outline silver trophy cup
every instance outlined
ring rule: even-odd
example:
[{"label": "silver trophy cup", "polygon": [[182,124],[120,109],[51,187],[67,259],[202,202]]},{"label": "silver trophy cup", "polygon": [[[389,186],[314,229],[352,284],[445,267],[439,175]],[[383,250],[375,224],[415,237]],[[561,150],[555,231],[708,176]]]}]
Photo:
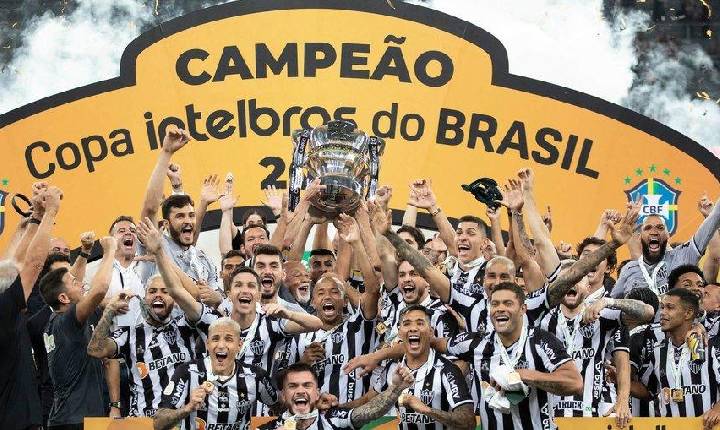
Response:
[{"label": "silver trophy cup", "polygon": [[320,184],[327,188],[309,202],[314,208],[326,215],[335,216],[341,212],[352,213],[359,205],[363,197],[367,198],[375,194],[379,169],[379,161],[384,141],[374,136],[369,136],[361,130],[356,129],[352,122],[335,120],[311,130],[297,130],[293,132],[294,151],[293,160],[290,169],[290,209],[294,209],[299,201],[299,191],[316,178],[320,178]]}]

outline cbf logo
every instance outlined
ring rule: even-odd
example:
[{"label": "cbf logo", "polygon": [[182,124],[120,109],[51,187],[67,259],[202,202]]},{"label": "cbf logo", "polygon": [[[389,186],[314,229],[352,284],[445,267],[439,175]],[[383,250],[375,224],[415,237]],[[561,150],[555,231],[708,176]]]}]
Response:
[{"label": "cbf logo", "polygon": [[624,180],[625,185],[630,185],[635,180],[639,180],[634,187],[625,191],[629,202],[635,202],[642,196],[642,205],[637,225],[642,225],[644,218],[650,215],[660,215],[664,217],[670,236],[676,232],[678,224],[678,200],[681,192],[669,184],[677,186],[682,184],[681,177],[671,175],[671,170],[667,168],[661,170],[653,164],[646,169],[639,167],[634,170],[635,179],[628,175]]}]

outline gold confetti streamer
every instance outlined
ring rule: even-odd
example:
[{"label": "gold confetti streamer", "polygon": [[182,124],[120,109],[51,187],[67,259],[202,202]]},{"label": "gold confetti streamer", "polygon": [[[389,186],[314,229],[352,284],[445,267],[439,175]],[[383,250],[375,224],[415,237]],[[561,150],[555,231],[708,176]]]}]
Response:
[{"label": "gold confetti streamer", "polygon": [[154,15],[158,16],[159,14],[159,0],[155,0],[154,13]]},{"label": "gold confetti streamer", "polygon": [[707,0],[699,0],[702,5],[708,10],[708,18],[711,18],[712,16],[712,10],[711,6],[707,3]]}]

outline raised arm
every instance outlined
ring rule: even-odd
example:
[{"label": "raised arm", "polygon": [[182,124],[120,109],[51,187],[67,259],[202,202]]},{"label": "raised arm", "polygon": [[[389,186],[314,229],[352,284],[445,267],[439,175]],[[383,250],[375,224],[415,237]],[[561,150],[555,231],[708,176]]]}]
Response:
[{"label": "raised arm", "polygon": [[457,256],[457,251],[455,243],[455,232],[447,217],[438,205],[437,200],[432,189],[432,181],[428,179],[421,179],[413,182],[410,186],[411,190],[410,192],[409,203],[419,208],[427,210],[431,215],[438,230],[440,239],[444,242],[448,249],[448,255]]},{"label": "raised arm", "polygon": [[[708,212],[706,217],[693,237],[694,242],[701,255],[704,253],[711,239],[720,226],[720,210],[716,201],[716,203],[712,205],[712,209]],[[707,199],[706,195],[704,199]]]},{"label": "raised arm", "polygon": [[71,274],[77,279],[84,280],[86,272],[88,257],[92,250],[96,238],[94,232],[90,231],[82,233],[80,237],[81,245],[80,252],[70,270]]},{"label": "raised arm", "polygon": [[565,294],[583,277],[588,273],[596,268],[598,264],[607,258],[611,253],[629,240],[633,233],[633,229],[638,216],[640,207],[638,203],[629,205],[628,210],[623,218],[615,224],[609,224],[612,239],[591,253],[582,257],[576,262],[566,271],[561,274],[548,288],[547,295],[549,305],[553,307],[557,305]]},{"label": "raised arm", "polygon": [[392,291],[397,285],[397,273],[398,275],[396,254],[394,249],[387,239],[383,235],[375,233],[376,246],[380,260],[382,278],[387,292]]},{"label": "raised arm", "polygon": [[49,187],[36,197],[41,204],[44,212],[40,224],[36,228],[26,230],[26,235],[30,235],[31,239],[27,248],[21,269],[19,274],[23,288],[25,300],[29,297],[41,271],[49,252],[50,241],[52,229],[60,207],[60,201],[62,197],[62,192],[56,187]]},{"label": "raised arm", "polygon": [[[281,209],[279,215],[275,217],[277,221],[276,227],[270,238],[270,243],[279,249],[283,250],[287,249],[285,246],[284,240],[290,220],[291,220],[293,215],[288,209],[289,197],[287,192],[284,192],[281,197]],[[274,208],[272,213],[275,213]]]},{"label": "raised arm", "polygon": [[502,234],[500,210],[488,207],[487,206],[486,213],[490,221],[490,237],[493,243],[495,244],[498,255],[506,256],[506,246],[503,239]]},{"label": "raised arm", "polygon": [[109,358],[114,357],[117,353],[118,347],[116,342],[112,339],[110,330],[112,326],[114,318],[129,311],[128,298],[124,293],[120,293],[109,302],[105,308],[102,316],[94,330],[87,347],[87,354],[96,358]]},{"label": "raised arm", "polygon": [[31,196],[32,212],[30,218],[26,224],[23,234],[13,253],[15,261],[22,263],[25,259],[28,248],[38,229],[39,224],[43,219],[45,211],[43,199],[48,186],[47,182],[35,182],[32,186],[32,198]]},{"label": "raised arm", "polygon": [[149,218],[146,218],[137,224],[137,234],[138,238],[145,246],[148,253],[155,256],[157,266],[168,292],[184,313],[189,321],[194,322],[199,320],[201,315],[202,306],[183,286],[173,267],[174,265],[170,258],[165,252],[162,246],[162,236],[155,226]]},{"label": "raised arm", "polygon": [[91,287],[88,293],[80,299],[76,307],[76,320],[82,325],[87,319],[98,307],[106,295],[112,277],[113,267],[117,245],[117,240],[111,236],[105,236],[100,241],[103,251],[102,259],[98,270],[92,281]]},{"label": "raised arm", "polygon": [[163,185],[165,176],[169,166],[172,155],[184,146],[189,142],[189,135],[183,130],[169,130],[163,140],[163,146],[159,153],[157,162],[152,172],[148,183],[140,219],[150,218],[153,222],[157,222],[157,212],[162,202],[163,194]]},{"label": "raised arm", "polygon": [[503,193],[503,199],[500,203],[510,211],[510,222],[511,226],[510,231],[515,251],[515,261],[518,266],[522,267],[523,271],[523,276],[528,293],[538,290],[544,286],[546,278],[535,258],[536,250],[526,233],[523,213],[524,199],[522,189],[522,183],[518,180],[510,179]]},{"label": "raised arm", "polygon": [[[451,288],[449,280],[438,268],[434,267],[424,255],[412,247],[395,233],[391,228],[391,220],[389,211],[385,213],[381,210],[370,210],[374,214],[373,223],[378,234],[383,234],[395,248],[399,258],[407,260],[430,285],[432,292],[438,295],[443,302],[448,303],[450,299]],[[372,201],[367,204],[371,205]]]},{"label": "raised arm", "polygon": [[208,206],[219,200],[220,194],[220,182],[218,175],[214,174],[206,177],[203,181],[200,192],[200,201],[196,208],[196,227],[194,235],[194,243],[196,243],[202,229],[202,222],[207,212]]},{"label": "raised arm", "polygon": [[[558,266],[560,261],[551,238],[550,233],[541,216],[537,208],[534,196],[534,175],[531,169],[526,168],[519,171],[517,176],[521,179],[524,198],[524,215],[534,239],[534,245],[538,252],[538,261],[545,275],[550,276]],[[515,243],[516,250],[520,245]]]},{"label": "raised arm", "polygon": [[232,193],[232,182],[230,185],[230,192],[225,194],[219,198],[219,203],[222,215],[221,216],[221,222],[219,232],[219,247],[221,255],[224,255],[232,249],[232,240],[237,231],[234,225],[233,218],[233,212],[237,199]]},{"label": "raised arm", "polygon": [[323,217],[314,217],[307,213],[303,222],[294,239],[294,241],[287,255],[287,261],[301,261],[305,251],[305,247],[311,231],[314,225],[322,224],[328,221]]},{"label": "raised arm", "polygon": [[350,245],[362,272],[365,289],[361,299],[360,305],[366,319],[374,319],[378,313],[379,290],[379,283],[377,277],[366,252],[361,238],[360,229],[356,220],[349,216],[344,214],[340,214],[338,220],[338,233],[342,239]]},{"label": "raised arm", "polygon": [[285,332],[289,334],[296,334],[316,331],[322,329],[322,322],[318,317],[304,312],[295,311],[287,309],[276,303],[268,303],[262,306],[267,317],[274,317],[288,320],[284,328]]},{"label": "raised arm", "polygon": [[350,418],[354,428],[360,428],[372,421],[383,416],[393,407],[404,390],[412,386],[415,381],[411,372],[406,366],[398,366],[392,377],[391,383],[388,389],[380,393],[367,403],[352,410]]}]

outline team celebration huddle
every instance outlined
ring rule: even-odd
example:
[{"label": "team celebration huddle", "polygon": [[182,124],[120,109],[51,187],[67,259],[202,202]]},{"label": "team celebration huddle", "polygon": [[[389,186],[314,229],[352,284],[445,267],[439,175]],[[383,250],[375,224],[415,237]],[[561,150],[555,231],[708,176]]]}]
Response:
[{"label": "team celebration huddle", "polygon": [[[598,227],[573,248],[552,237],[552,216],[546,202],[535,202],[535,189],[545,184],[530,168],[508,173],[495,200],[484,206],[467,195],[467,214],[451,221],[442,209],[442,196],[429,179],[409,178],[409,199],[392,207],[407,206],[401,221],[389,209],[394,190],[379,183],[371,198],[362,198],[353,210],[330,215],[313,204],[330,190],[318,179],[307,181],[298,199],[268,186],[263,210],[245,212],[241,226],[233,221],[238,190],[232,176],[210,175],[200,184],[183,183],[181,167],[171,161],[190,141],[185,130],[172,130],[165,136],[138,215],[134,207],[107,220],[108,235],[82,234],[80,252],[72,262],[65,240],[53,236],[54,220],[64,204],[63,191],[47,182],[32,185],[32,213],[20,223],[0,265],[0,429],[82,429],[85,417],[150,417],[155,429],[224,430],[249,428],[251,417],[274,417],[259,428],[293,430],[359,428],[384,416],[397,417],[401,429],[553,429],[556,417],[614,417],[616,427],[627,428],[635,417],[701,417],[707,430],[720,423],[720,345],[715,341],[720,327],[720,234],[720,208],[704,195],[697,206],[705,219],[687,243],[672,243],[663,215],[641,216],[642,199],[598,214]],[[222,212],[216,245],[223,259],[216,261],[197,246],[204,215],[212,208]],[[416,229],[416,219],[425,212],[434,225],[434,232]],[[92,251],[99,241],[103,256],[90,263]]]}]

